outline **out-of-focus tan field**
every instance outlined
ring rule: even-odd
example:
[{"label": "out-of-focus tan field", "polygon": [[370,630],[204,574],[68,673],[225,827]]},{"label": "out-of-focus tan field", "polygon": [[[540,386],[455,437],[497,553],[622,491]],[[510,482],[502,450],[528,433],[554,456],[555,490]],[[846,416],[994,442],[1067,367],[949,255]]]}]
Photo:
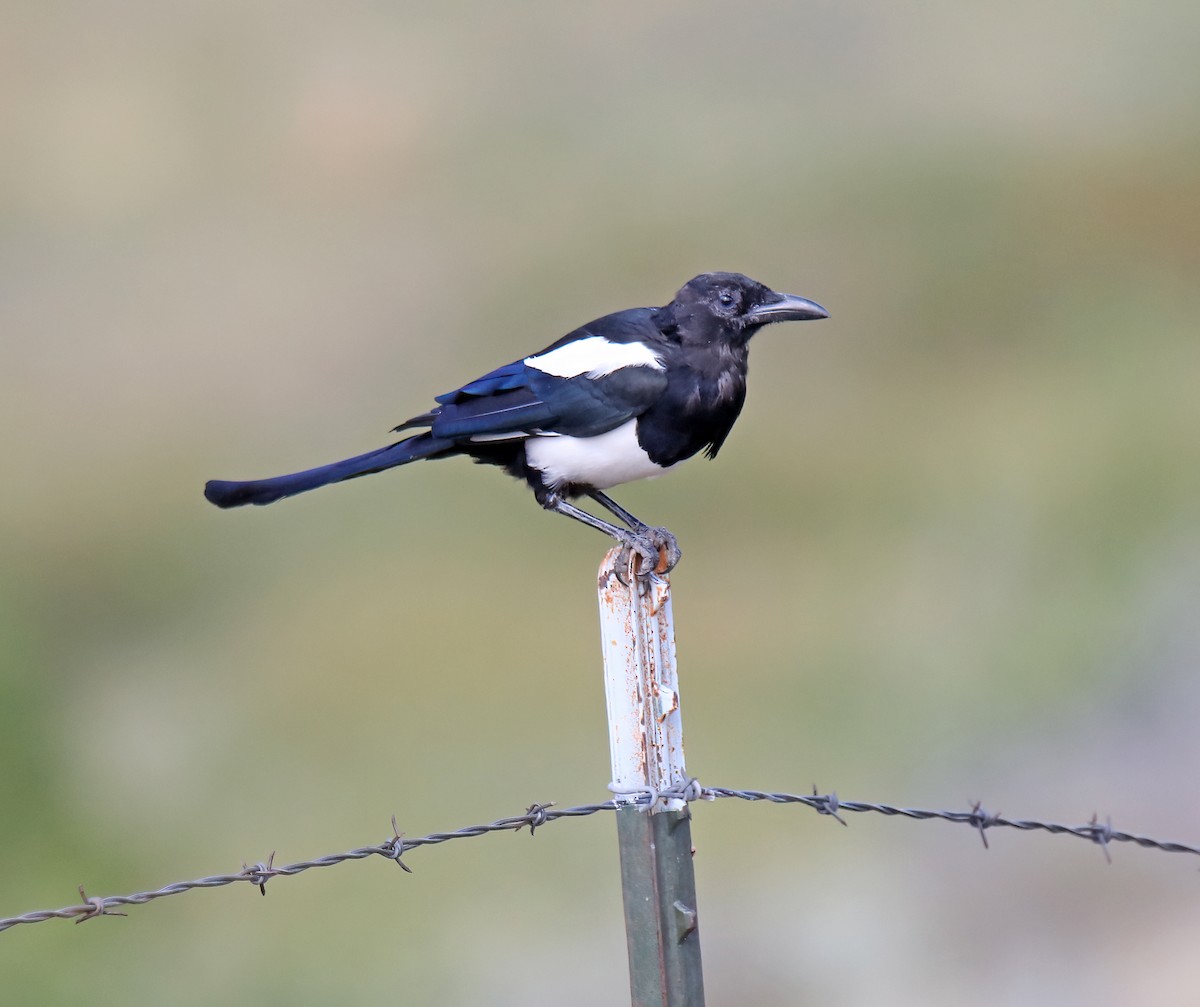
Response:
[{"label": "out-of-focus tan field", "polygon": [[[662,303],[698,271],[732,269],[825,304],[829,322],[766,329],[753,346],[748,404],[718,460],[615,492],[634,512],[677,533],[685,555],[673,578],[688,769],[709,785],[809,792],[923,807],[989,810],[1079,824],[1098,812],[1129,831],[1200,842],[1200,60],[1196,3],[924,4],[469,4],[439,9],[368,3],[8,3],[0,14],[0,916],[153,887],[267,859],[285,863],[385,840],[393,812],[410,837],[519,814],[532,801],[603,801],[609,770],[594,586],[603,537],[541,510],[517,483],[462,461],[413,466],[260,509],[221,513],[201,499],[205,479],[269,476],[369,450],[438,394],[619,307]],[[1112,861],[1079,840],[996,830],[988,852],[968,828],[855,815],[846,829],[805,809],[726,801],[698,806],[693,824],[708,1002],[750,1005],[1196,1004],[1197,862],[1116,846]],[[378,859],[250,886],[189,893],[78,928],[54,921],[0,933],[4,1002],[163,1004],[621,1004],[629,997],[613,820],[603,816],[411,852],[411,876]]]}]

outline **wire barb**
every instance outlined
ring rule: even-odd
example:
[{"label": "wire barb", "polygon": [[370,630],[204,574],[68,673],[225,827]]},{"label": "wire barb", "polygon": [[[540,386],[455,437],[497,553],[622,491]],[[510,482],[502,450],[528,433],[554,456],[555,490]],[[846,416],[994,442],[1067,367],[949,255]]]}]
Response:
[{"label": "wire barb", "polygon": [[1092,840],[1100,846],[1108,863],[1112,864],[1112,859],[1109,851],[1108,844],[1114,837],[1114,831],[1112,826],[1111,817],[1107,817],[1104,825],[1099,824],[1098,814],[1094,813],[1089,824]]},{"label": "wire barb", "polygon": [[75,908],[78,916],[74,921],[76,925],[101,916],[127,916],[127,913],[116,911],[109,908],[106,899],[99,897],[88,898],[84,888],[81,884],[78,889],[83,905]]},{"label": "wire barb", "polygon": [[253,865],[247,865],[244,861],[242,873],[245,879],[258,886],[261,894],[265,897],[266,882],[276,875],[272,865],[276,851],[272,851],[266,863],[259,862]]},{"label": "wire barb", "polygon": [[1200,847],[1115,830],[1107,817],[1102,823],[1098,813],[1084,826],[1071,826],[1035,820],[1010,819],[986,811],[980,801],[973,802],[969,811],[915,809],[875,803],[840,800],[834,791],[822,796],[814,785],[812,795],[700,786],[696,779],[690,778],[668,789],[608,787],[620,800],[560,809],[553,802],[529,804],[524,814],[481,825],[468,826],[452,832],[435,833],[409,840],[399,831],[395,815],[392,819],[393,834],[385,842],[275,868],[273,851],[265,864],[244,865],[240,872],[172,883],[156,890],[103,898],[88,898],[82,886],[78,889],[83,903],[55,910],[34,911],[20,916],[0,918],[0,931],[53,919],[73,919],[78,923],[101,916],[127,915],[115,907],[139,905],[188,891],[251,882],[265,895],[266,881],[276,877],[290,877],[309,870],[377,856],[393,861],[408,873],[413,873],[400,857],[415,848],[505,831],[516,832],[528,826],[531,831],[560,819],[584,817],[633,805],[647,811],[660,801],[679,800],[690,810],[691,803],[722,798],[746,801],[804,805],[847,825],[842,813],[871,813],[920,821],[937,820],[966,825],[978,831],[986,849],[988,845],[986,830],[1000,827],[1073,836],[1099,845],[1111,864],[1110,844],[1118,842],[1132,843],[1146,849],[1200,856]]},{"label": "wire barb", "polygon": [[817,785],[813,784],[812,790],[813,806],[819,814],[831,816],[843,826],[849,825],[838,813],[840,805],[836,792],[831,792],[826,795],[819,795]]},{"label": "wire barb", "polygon": [[977,828],[985,851],[990,848],[986,833],[986,829],[997,823],[999,819],[999,813],[994,815],[989,813],[984,809],[981,801],[973,801],[968,821]]},{"label": "wire barb", "polygon": [[394,814],[390,817],[394,836],[385,842],[381,850],[382,855],[392,860],[406,873],[412,874],[413,870],[400,859],[407,848],[404,839],[404,834],[398,830],[397,818]]},{"label": "wire barb", "polygon": [[[549,820],[548,815],[548,809],[554,807],[556,802],[549,802],[545,804],[533,803],[526,810],[526,815],[529,819],[528,823],[530,836],[533,836],[537,827],[545,824]],[[517,826],[516,831],[520,831],[524,826],[524,824]]]}]

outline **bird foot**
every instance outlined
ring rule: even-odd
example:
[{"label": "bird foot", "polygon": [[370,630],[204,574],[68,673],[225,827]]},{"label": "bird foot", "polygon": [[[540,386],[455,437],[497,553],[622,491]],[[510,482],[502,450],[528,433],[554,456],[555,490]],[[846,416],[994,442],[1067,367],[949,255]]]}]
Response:
[{"label": "bird foot", "polygon": [[636,554],[637,560],[634,572],[639,577],[646,577],[652,574],[666,574],[675,567],[681,558],[681,551],[674,535],[667,528],[646,526],[637,530],[625,533],[626,560],[631,561]]}]

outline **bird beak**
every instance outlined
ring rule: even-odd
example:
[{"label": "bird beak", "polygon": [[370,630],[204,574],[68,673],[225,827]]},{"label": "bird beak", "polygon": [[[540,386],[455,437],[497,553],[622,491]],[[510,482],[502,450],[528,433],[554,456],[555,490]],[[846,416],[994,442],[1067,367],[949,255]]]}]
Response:
[{"label": "bird beak", "polygon": [[747,312],[744,317],[747,322],[753,325],[760,325],[783,321],[817,320],[829,317],[829,313],[820,305],[813,301],[799,296],[772,292],[770,296],[774,300],[769,300],[754,307]]}]

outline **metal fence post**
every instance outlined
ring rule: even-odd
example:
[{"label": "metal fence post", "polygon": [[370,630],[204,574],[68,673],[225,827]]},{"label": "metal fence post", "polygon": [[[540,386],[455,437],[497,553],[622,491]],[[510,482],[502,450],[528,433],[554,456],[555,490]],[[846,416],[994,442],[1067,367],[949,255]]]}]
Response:
[{"label": "metal fence post", "polygon": [[[669,582],[665,575],[638,579],[622,561],[620,547],[609,551],[599,570],[600,615],[613,778],[616,789],[647,788],[660,791],[686,783]],[[633,1007],[702,1007],[704,1000],[689,815],[685,803],[677,799],[659,800],[647,812],[618,794],[617,825]]]}]

